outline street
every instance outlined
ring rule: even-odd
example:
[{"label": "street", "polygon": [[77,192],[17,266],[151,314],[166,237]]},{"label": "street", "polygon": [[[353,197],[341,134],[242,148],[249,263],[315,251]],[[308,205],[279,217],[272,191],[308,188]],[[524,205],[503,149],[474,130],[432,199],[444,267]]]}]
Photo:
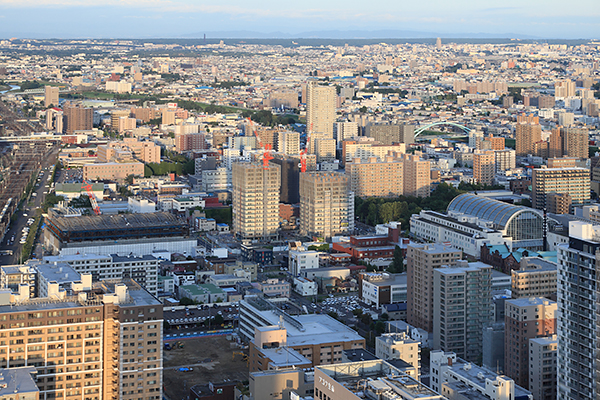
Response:
[{"label": "street", "polygon": [[[28,217],[34,218],[36,214],[36,209],[41,207],[45,199],[44,192],[48,192],[47,184],[52,172],[53,161],[56,157],[50,157],[45,159],[42,165],[42,169],[48,167],[52,167],[44,172],[38,184],[37,182],[32,194],[28,201],[23,204],[22,210],[17,212],[18,217],[11,225],[10,229],[5,236],[5,240],[0,245],[0,250],[8,250],[12,251],[12,255],[0,255],[0,265],[9,265],[20,264],[26,260],[20,260],[21,252],[23,245],[19,243],[24,228],[27,224]],[[41,256],[41,245],[36,244],[32,252],[37,256]],[[8,246],[8,243],[14,235],[14,241]],[[52,156],[56,155],[53,151]],[[36,193],[35,197],[33,193]]]}]

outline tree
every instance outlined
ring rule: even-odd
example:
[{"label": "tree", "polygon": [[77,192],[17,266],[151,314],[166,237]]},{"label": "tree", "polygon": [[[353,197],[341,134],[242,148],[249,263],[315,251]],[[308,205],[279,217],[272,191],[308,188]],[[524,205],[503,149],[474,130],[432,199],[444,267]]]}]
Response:
[{"label": "tree", "polygon": [[401,273],[405,271],[403,260],[402,249],[397,245],[396,245],[394,250],[393,259],[392,263],[388,267],[387,271],[391,273]]},{"label": "tree", "polygon": [[374,329],[377,334],[380,335],[385,331],[385,325],[383,321],[379,321],[379,320],[375,322]]},{"label": "tree", "polygon": [[180,305],[193,305],[197,304],[196,301],[187,297],[182,297],[180,300]]},{"label": "tree", "polygon": [[134,176],[135,175],[131,174],[129,175],[125,178],[125,182],[129,185],[132,185],[134,180]]},{"label": "tree", "polygon": [[224,320],[222,316],[218,314],[214,317],[213,323],[216,325],[220,325],[223,324]]}]

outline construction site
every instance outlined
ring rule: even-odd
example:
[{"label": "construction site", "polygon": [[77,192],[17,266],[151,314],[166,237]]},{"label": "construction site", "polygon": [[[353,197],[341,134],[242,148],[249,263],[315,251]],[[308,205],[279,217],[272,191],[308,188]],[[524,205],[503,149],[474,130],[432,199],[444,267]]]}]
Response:
[{"label": "construction site", "polygon": [[209,336],[205,337],[192,338],[169,342],[171,350],[163,350],[163,377],[165,397],[170,400],[186,399],[192,386],[213,383],[219,383],[227,380],[244,382],[248,380],[247,352],[240,349],[235,341],[228,340],[226,336]]}]

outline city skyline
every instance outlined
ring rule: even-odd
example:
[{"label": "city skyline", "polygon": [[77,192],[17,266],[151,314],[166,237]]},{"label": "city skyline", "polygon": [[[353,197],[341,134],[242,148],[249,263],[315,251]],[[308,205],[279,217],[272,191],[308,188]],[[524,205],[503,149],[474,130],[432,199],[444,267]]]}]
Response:
[{"label": "city skyline", "polygon": [[304,2],[302,8],[290,10],[289,5],[271,0],[258,2],[252,1],[230,0],[227,4],[205,3],[201,4],[188,0],[133,0],[121,1],[111,0],[104,2],[73,0],[36,0],[24,2],[13,0],[0,0],[0,37],[53,38],[114,38],[201,37],[206,33],[207,37],[238,38],[265,37],[269,38],[320,37],[370,38],[385,34],[408,38],[437,36],[446,37],[497,37],[565,39],[598,38],[600,10],[592,0],[578,0],[566,10],[563,3],[532,1],[522,4],[514,0],[498,5],[489,1],[474,3],[462,0],[449,3],[436,1],[401,4],[378,0],[366,10],[363,3],[332,0],[325,3],[313,1]]}]

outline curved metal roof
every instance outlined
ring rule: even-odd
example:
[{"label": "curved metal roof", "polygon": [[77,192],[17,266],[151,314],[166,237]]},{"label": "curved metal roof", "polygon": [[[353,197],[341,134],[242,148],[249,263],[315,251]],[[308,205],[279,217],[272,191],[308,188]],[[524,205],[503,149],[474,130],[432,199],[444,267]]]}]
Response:
[{"label": "curved metal roof", "polygon": [[491,221],[500,229],[505,229],[511,217],[522,212],[532,212],[538,214],[534,209],[522,206],[518,206],[481,196],[467,193],[458,196],[451,201],[447,208],[447,212],[453,211],[477,217],[483,220]]}]

